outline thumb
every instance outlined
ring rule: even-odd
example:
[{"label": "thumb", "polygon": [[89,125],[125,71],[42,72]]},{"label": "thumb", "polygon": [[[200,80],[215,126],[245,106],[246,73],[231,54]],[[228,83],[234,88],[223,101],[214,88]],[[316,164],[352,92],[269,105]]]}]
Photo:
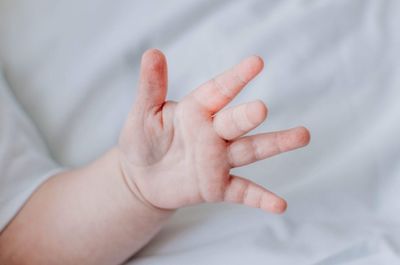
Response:
[{"label": "thumb", "polygon": [[139,88],[137,99],[137,102],[136,102],[143,111],[150,111],[154,109],[159,109],[165,101],[167,90],[168,77],[167,76],[167,64],[166,59],[163,53],[156,49],[149,49],[142,55],[140,75]]}]

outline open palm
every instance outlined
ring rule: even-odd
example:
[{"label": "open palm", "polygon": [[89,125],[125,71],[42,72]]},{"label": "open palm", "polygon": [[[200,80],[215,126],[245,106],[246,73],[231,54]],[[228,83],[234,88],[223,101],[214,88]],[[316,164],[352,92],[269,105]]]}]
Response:
[{"label": "open palm", "polygon": [[205,83],[188,95],[179,103],[166,101],[167,85],[167,70],[166,59],[160,51],[152,49],[143,54],[138,96],[120,137],[119,146],[121,153],[121,167],[128,183],[134,193],[147,203],[159,208],[172,209],[203,202],[218,202],[222,201],[240,203],[272,212],[280,213],[286,209],[286,201],[263,187],[243,178],[231,175],[230,170],[235,167],[246,165],[282,152],[305,146],[309,141],[309,132],[303,127],[277,132],[266,133],[249,136],[243,136],[265,120],[268,110],[260,100],[230,108],[223,109],[240,91],[243,87],[263,69],[263,60],[256,56],[249,57],[231,69]]}]

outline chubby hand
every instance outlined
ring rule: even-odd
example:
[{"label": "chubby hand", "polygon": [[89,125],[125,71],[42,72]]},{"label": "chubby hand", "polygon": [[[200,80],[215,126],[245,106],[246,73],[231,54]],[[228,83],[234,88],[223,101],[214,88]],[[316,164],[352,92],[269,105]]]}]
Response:
[{"label": "chubby hand", "polygon": [[166,101],[167,87],[167,66],[165,57],[160,51],[153,49],[145,52],[142,58],[139,89],[136,101],[130,113],[120,137],[119,144],[121,169],[127,183],[135,195],[145,203],[157,208],[166,209],[175,209],[186,206],[206,202],[227,202],[238,203],[276,213],[283,213],[286,208],[286,201],[263,187],[244,178],[230,174],[232,168],[246,165],[271,156],[307,145],[310,138],[308,130],[303,127],[248,136],[243,136],[265,120],[268,108],[260,101],[250,102],[230,108],[223,109],[263,68],[263,60],[256,56],[249,57],[230,69],[205,83],[193,91],[179,102]]}]

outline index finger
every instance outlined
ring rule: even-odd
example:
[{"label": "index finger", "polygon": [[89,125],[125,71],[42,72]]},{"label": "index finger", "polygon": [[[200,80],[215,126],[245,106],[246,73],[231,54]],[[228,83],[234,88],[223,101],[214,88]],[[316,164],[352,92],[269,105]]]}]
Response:
[{"label": "index finger", "polygon": [[252,56],[245,59],[232,68],[217,76],[202,85],[189,94],[187,100],[192,101],[197,104],[198,104],[207,111],[213,114],[217,112],[229,103],[242,89],[250,81],[263,69],[264,64],[262,58],[258,56]]}]

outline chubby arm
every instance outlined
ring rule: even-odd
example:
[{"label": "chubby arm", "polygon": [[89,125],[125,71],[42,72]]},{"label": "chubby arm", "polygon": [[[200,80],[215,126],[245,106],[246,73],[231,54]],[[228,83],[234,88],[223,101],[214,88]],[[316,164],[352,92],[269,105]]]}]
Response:
[{"label": "chubby arm", "polygon": [[3,232],[0,236],[0,264],[18,265],[31,264],[120,264],[147,243],[158,231],[173,211],[158,209],[145,204],[129,190],[121,173],[119,162],[119,149],[113,149],[100,158],[89,165],[79,169],[65,172],[51,178],[36,191],[20,212]]},{"label": "chubby arm", "polygon": [[37,190],[19,213],[0,236],[0,264],[100,264],[111,265],[121,263],[140,249],[155,235],[173,212],[179,208],[200,203],[221,202],[237,203],[275,213],[283,213],[286,208],[286,201],[264,187],[244,178],[230,174],[231,169],[253,163],[259,160],[307,145],[310,137],[308,130],[302,127],[280,131],[244,136],[266,119],[267,108],[260,100],[225,109],[224,108],[263,68],[263,60],[256,56],[249,57],[237,65],[200,86],[179,102],[166,101],[167,87],[167,66],[165,57],[159,50],[149,50],[143,55],[138,96],[123,129],[117,146],[88,166],[60,174],[52,178]]}]

